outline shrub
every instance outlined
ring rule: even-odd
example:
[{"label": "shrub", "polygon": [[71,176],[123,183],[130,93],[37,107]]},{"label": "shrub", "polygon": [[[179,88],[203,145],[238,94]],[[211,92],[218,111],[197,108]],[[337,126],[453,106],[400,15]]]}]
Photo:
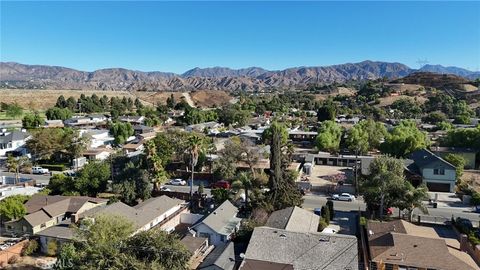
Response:
[{"label": "shrub", "polygon": [[64,164],[40,164],[42,165],[38,165],[41,166],[42,168],[49,169],[51,171],[64,171],[66,167]]},{"label": "shrub", "polygon": [[47,255],[51,256],[55,256],[57,253],[58,246],[57,245],[56,241],[50,241],[49,243],[48,241],[47,248]]},{"label": "shrub", "polygon": [[328,224],[324,218],[320,218],[318,226],[318,231],[320,232],[324,230],[328,225]]},{"label": "shrub", "polygon": [[328,202],[327,200],[326,206],[328,207],[329,211],[329,219],[332,220],[333,220],[335,212],[334,214],[334,202],[330,200]]},{"label": "shrub", "polygon": [[18,261],[19,257],[18,255],[14,255],[8,259],[8,264],[14,264]]},{"label": "shrub", "polygon": [[31,240],[25,244],[21,252],[22,256],[28,256],[32,254],[37,251],[39,246],[37,240]]},{"label": "shrub", "polygon": [[331,223],[330,222],[330,212],[328,207],[326,206],[322,206],[321,211],[321,215],[323,219],[324,219],[327,224]]},{"label": "shrub", "polygon": [[472,193],[471,204],[475,206],[480,205],[480,193],[475,191]]}]

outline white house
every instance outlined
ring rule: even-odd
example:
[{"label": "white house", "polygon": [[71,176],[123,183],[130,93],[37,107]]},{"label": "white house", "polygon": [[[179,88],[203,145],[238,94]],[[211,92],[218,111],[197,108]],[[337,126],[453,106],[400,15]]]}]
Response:
[{"label": "white house", "polygon": [[203,237],[208,238],[210,243],[216,246],[227,243],[231,240],[232,235],[240,228],[241,218],[236,217],[239,210],[229,201],[227,200],[218,207],[204,219],[190,228],[195,231],[195,236]]},{"label": "white house", "polygon": [[95,129],[93,130],[81,130],[80,132],[82,136],[87,136],[90,140],[90,144],[89,148],[96,148],[101,146],[108,145],[112,144],[114,140],[114,137],[110,136],[109,131],[105,129]]},{"label": "white house", "polygon": [[29,138],[30,134],[23,130],[19,131],[10,131],[2,130],[2,132],[0,132],[0,156],[6,156],[7,152],[16,150],[24,145]]}]

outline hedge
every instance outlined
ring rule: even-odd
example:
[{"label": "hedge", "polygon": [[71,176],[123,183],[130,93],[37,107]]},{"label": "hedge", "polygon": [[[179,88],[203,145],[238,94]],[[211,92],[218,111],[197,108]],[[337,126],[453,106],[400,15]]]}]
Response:
[{"label": "hedge", "polygon": [[43,168],[48,169],[51,171],[64,171],[66,167],[64,164],[40,164],[42,165],[38,165]]}]

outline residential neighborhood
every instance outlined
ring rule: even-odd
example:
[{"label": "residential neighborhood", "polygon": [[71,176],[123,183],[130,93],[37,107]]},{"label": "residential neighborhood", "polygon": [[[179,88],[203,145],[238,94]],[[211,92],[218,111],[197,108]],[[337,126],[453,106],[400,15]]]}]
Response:
[{"label": "residential neighborhood", "polygon": [[1,32],[0,45],[0,269],[116,270],[480,270],[480,2],[448,2],[358,1],[350,2],[298,1],[137,1],[0,1]]}]

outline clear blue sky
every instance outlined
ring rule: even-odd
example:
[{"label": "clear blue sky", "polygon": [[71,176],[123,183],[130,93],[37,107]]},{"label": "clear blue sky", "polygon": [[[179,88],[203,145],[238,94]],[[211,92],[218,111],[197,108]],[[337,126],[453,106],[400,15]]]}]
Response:
[{"label": "clear blue sky", "polygon": [[326,65],[373,60],[399,62],[418,68],[417,59],[428,59],[431,64],[453,65],[480,71],[480,2],[238,2],[9,2],[1,1],[0,61],[14,61],[27,64],[40,64],[64,66],[89,71],[101,68],[118,67],[148,71],[170,71],[180,73],[195,67],[225,66],[235,68],[258,66],[270,69],[281,69],[289,67]]}]

